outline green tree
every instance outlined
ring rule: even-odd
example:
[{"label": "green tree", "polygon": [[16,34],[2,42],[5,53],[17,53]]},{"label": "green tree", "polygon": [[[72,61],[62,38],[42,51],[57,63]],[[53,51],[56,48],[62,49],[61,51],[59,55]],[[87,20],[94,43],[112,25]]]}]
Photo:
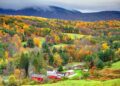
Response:
[{"label": "green tree", "polygon": [[89,55],[85,56],[85,61],[90,62],[94,60],[94,55]]},{"label": "green tree", "polygon": [[63,71],[63,66],[59,66],[58,71],[61,72]]},{"label": "green tree", "polygon": [[1,42],[0,45],[0,58],[3,58],[5,54],[5,51],[4,46]]},{"label": "green tree", "polygon": [[50,54],[49,57],[49,64],[53,66],[54,62],[54,58],[53,55]]},{"label": "green tree", "polygon": [[94,54],[90,55],[85,56],[85,58],[84,58],[87,64],[87,67],[88,65],[90,69],[91,68],[96,65],[95,64],[96,55]]},{"label": "green tree", "polygon": [[26,78],[28,76],[28,72],[29,64],[29,55],[25,53],[22,53],[20,60],[20,68],[24,69],[26,73]]},{"label": "green tree", "polygon": [[104,67],[104,63],[100,58],[96,63],[96,67],[102,69]]},{"label": "green tree", "polygon": [[33,39],[28,39],[27,44],[28,47],[33,48],[34,48],[35,44],[34,46],[34,42]]},{"label": "green tree", "polygon": [[54,47],[52,51],[52,53],[56,53],[57,51],[58,50]]},{"label": "green tree", "polygon": [[112,48],[116,49],[120,48],[120,41],[114,41],[112,44]]},{"label": "green tree", "polygon": [[42,51],[40,51],[36,54],[33,54],[32,61],[32,63],[37,73],[42,73],[42,70],[46,68],[46,63],[44,59],[44,57]]},{"label": "green tree", "polygon": [[48,44],[45,42],[42,44],[43,53],[49,53],[50,52]]},{"label": "green tree", "polygon": [[64,65],[68,63],[69,59],[69,57],[67,53],[65,52],[61,52],[63,53],[60,53],[61,58],[62,56],[63,62]]},{"label": "green tree", "polygon": [[98,54],[98,57],[104,62],[106,62],[112,60],[113,58],[114,53],[112,49],[108,49],[104,51],[100,51]]}]

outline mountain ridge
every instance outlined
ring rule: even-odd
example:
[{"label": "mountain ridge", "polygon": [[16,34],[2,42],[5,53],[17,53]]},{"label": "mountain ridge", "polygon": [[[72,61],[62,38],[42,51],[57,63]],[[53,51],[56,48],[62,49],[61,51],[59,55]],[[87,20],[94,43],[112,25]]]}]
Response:
[{"label": "mountain ridge", "polygon": [[49,8],[47,9],[37,8],[33,8],[33,7],[16,10],[10,9],[4,9],[0,8],[0,14],[16,15],[22,15],[31,16],[35,16],[49,18],[63,19],[66,20],[75,20],[90,21],[94,21],[105,20],[120,19],[120,11],[103,11],[97,12],[87,13],[83,13],[77,10],[71,10],[60,7],[54,6],[49,6]]}]

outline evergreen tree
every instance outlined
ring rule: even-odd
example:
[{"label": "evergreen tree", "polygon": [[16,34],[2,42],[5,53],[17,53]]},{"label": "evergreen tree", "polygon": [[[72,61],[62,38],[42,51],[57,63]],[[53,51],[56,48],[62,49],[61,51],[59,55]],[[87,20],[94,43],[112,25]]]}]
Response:
[{"label": "evergreen tree", "polygon": [[34,42],[33,39],[29,39],[27,42],[27,46],[31,48],[34,48],[35,44],[34,46]]},{"label": "evergreen tree", "polygon": [[29,62],[29,58],[28,54],[24,54],[24,52],[21,56],[20,61],[20,68],[25,69],[26,75],[27,76],[28,76],[28,72]]}]

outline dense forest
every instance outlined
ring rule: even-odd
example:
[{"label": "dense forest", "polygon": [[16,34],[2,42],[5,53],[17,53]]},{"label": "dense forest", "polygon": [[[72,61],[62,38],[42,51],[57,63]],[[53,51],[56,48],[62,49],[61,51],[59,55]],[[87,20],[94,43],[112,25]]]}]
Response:
[{"label": "dense forest", "polygon": [[[0,76],[0,85],[11,86],[19,86],[25,84],[32,84],[51,83],[62,80],[67,80],[71,79],[76,80],[82,79],[91,80],[103,80],[120,79],[120,67],[116,68],[112,68],[114,63],[120,64],[120,20],[115,20],[99,21],[93,22],[75,21],[55,19],[51,19],[39,17],[28,16],[24,16],[0,15]],[[73,70],[76,75],[72,77],[68,75],[62,76],[63,73],[63,75],[67,73],[68,70]],[[61,76],[59,77],[54,75],[50,76],[48,72],[53,71],[53,70],[57,71],[57,73],[61,74]],[[40,74],[40,79],[36,78],[35,78],[34,74],[38,74],[37,78]],[[76,63],[77,67],[73,67]],[[115,85],[113,86],[117,86],[119,85]]]}]

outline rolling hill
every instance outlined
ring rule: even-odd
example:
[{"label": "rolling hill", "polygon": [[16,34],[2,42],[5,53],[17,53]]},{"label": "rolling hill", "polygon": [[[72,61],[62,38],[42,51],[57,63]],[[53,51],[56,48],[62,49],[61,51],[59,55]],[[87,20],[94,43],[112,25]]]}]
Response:
[{"label": "rolling hill", "polygon": [[77,20],[88,21],[92,21],[105,20],[120,19],[120,12],[118,11],[105,11],[90,13],[83,13],[79,11],[75,10],[70,10],[63,8],[54,6],[50,6],[49,9],[39,8],[36,7],[36,8],[33,7],[21,9],[19,10],[8,9],[4,9],[0,8],[0,14],[16,15],[23,15],[32,16],[36,16],[50,18],[64,19],[67,20]]}]

